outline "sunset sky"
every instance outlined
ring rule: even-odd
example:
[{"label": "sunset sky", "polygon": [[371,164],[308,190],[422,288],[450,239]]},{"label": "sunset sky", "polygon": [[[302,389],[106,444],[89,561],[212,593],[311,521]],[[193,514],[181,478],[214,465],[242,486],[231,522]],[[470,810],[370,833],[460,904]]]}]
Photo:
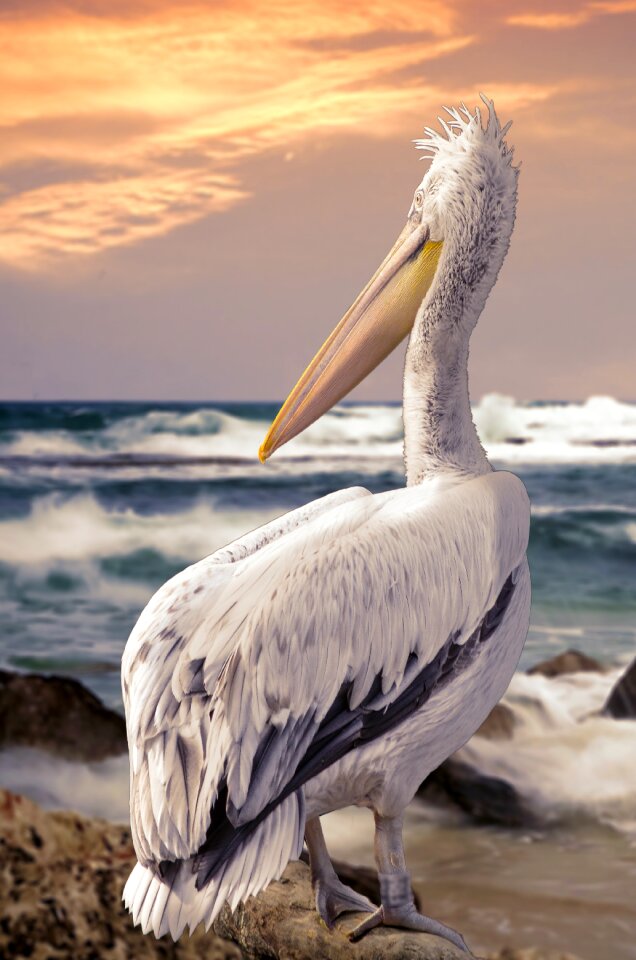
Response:
[{"label": "sunset sky", "polygon": [[[515,120],[510,136],[522,165],[518,219],[511,252],[473,340],[470,383],[474,399],[493,390],[521,398],[579,398],[602,393],[636,400],[636,336],[634,282],[636,119],[636,0],[528,2],[428,0],[407,3],[288,0],[178,3],[174,0],[0,0],[0,394],[6,398],[280,399],[385,255],[400,229],[425,166],[411,144],[448,104],[477,102],[480,89],[493,97],[502,121]],[[397,399],[400,395],[401,353],[388,360],[354,395],[359,399]]]}]

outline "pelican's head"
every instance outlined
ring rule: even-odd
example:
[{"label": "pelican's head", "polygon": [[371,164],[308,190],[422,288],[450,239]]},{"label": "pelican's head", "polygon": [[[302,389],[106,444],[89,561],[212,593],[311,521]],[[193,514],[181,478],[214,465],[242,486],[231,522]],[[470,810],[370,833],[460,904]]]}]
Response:
[{"label": "pelican's head", "polygon": [[444,319],[451,326],[472,328],[503,261],[514,223],[518,168],[512,165],[512,151],[503,140],[510,125],[501,128],[492,103],[482,96],[489,112],[486,124],[482,123],[479,107],[472,113],[464,106],[459,110],[445,108],[450,119],[441,120],[442,134],[426,127],[424,139],[415,141],[417,147],[432,154],[432,162],[414,194],[405,227],[383,263],[309,364],[280,410],[258,453],[263,463],[273,452],[316,420],[356,387],[412,330],[419,313],[424,310],[443,280],[451,299],[462,306]]},{"label": "pelican's head", "polygon": [[505,136],[512,122],[501,128],[492,102],[481,96],[488,108],[487,122],[483,126],[479,107],[472,113],[462,106],[461,110],[447,109],[449,120],[440,119],[443,134],[426,127],[426,137],[415,141],[416,147],[432,156],[432,161],[415,193],[409,216],[411,223],[427,223],[431,239],[443,242],[443,259],[447,264],[446,281],[462,288],[461,294],[453,305],[453,297],[445,297],[446,316],[438,319],[449,329],[453,323],[472,327],[495,280],[507,251],[514,226],[519,168],[512,165],[513,149],[506,145]]}]

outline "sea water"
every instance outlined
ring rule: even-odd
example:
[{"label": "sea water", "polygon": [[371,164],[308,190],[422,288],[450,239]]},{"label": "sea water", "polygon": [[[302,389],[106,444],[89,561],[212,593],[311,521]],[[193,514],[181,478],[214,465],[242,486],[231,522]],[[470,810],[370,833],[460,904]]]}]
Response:
[{"label": "sea water", "polygon": [[[517,718],[514,743],[474,740],[465,748],[465,757],[486,772],[505,776],[557,831],[549,840],[438,822],[438,814],[416,806],[409,819],[410,859],[428,897],[447,889],[446,917],[465,927],[451,907],[458,873],[470,865],[474,896],[484,884],[483,856],[489,852],[501,876],[519,869],[510,884],[524,889],[526,898],[497,900],[495,882],[488,914],[472,914],[473,933],[485,947],[508,941],[554,944],[551,935],[540,938],[540,925],[506,909],[497,915],[496,902],[534,903],[534,896],[550,898],[541,883],[541,850],[547,873],[556,876],[564,893],[563,870],[572,872],[572,903],[549,921],[561,947],[573,949],[574,920],[587,901],[576,892],[584,880],[618,896],[610,927],[596,916],[597,944],[589,937],[579,955],[595,960],[610,935],[616,960],[635,957],[636,920],[617,892],[636,889],[636,723],[612,721],[597,715],[612,685],[636,652],[636,405],[601,396],[579,403],[518,403],[510,398],[489,394],[472,411],[483,443],[495,467],[513,470],[526,484],[533,506],[529,556],[533,585],[532,623],[521,665],[505,698]],[[271,404],[33,403],[0,403],[0,663],[11,668],[76,676],[115,709],[122,709],[118,666],[128,632],[151,593],[175,572],[263,522],[335,489],[362,484],[375,493],[403,485],[401,408],[396,404],[341,405],[280,451],[265,467],[257,461],[256,451],[277,408]],[[50,805],[71,805],[116,819],[126,816],[126,758],[91,767],[63,764],[27,751],[0,753],[0,782],[29,793]],[[600,660],[607,672],[551,679],[524,674],[528,665],[573,646]],[[339,831],[338,823],[364,823],[364,814],[340,814],[329,825],[341,852],[369,860],[368,826]],[[560,842],[569,853],[554,857]]]}]

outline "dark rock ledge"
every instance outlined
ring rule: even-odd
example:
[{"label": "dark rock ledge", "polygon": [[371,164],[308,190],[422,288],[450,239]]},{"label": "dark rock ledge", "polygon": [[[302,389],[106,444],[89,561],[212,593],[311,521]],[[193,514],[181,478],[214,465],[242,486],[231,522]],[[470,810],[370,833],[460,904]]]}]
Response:
[{"label": "dark rock ledge", "polygon": [[620,720],[631,719],[636,719],[636,659],[634,659],[612,689],[603,709],[603,714]]},{"label": "dark rock ledge", "polygon": [[243,955],[237,946],[200,931],[176,944],[165,940],[159,942],[135,929],[121,902],[123,886],[134,863],[134,853],[128,828],[82,817],[70,812],[48,813],[26,798],[0,789],[0,957],[39,960],[150,960],[155,957],[176,960],[240,960]]},{"label": "dark rock ledge", "polygon": [[536,664],[527,671],[529,675],[539,674],[549,678],[579,672],[603,672],[605,667],[597,660],[575,649],[568,649],[562,653]]},{"label": "dark rock ledge", "polygon": [[125,718],[108,708],[91,692],[75,679],[59,676],[49,676],[0,670],[0,748],[13,747],[34,747],[65,758],[81,762],[97,761],[126,752],[127,748]]}]

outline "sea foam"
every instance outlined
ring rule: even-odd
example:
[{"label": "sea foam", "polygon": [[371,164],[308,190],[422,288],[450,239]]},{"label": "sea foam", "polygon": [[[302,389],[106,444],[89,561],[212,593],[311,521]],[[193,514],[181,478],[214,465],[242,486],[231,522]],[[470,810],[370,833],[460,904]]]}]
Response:
[{"label": "sea foam", "polygon": [[190,563],[205,556],[239,536],[273,518],[280,510],[241,510],[217,511],[213,502],[201,502],[185,512],[143,515],[130,510],[107,510],[90,494],[81,494],[69,497],[52,494],[35,499],[28,517],[0,521],[0,563],[14,565],[57,564],[61,561],[88,561],[109,556],[120,556],[151,548],[164,556]]},{"label": "sea foam", "polygon": [[597,820],[621,830],[636,833],[636,721],[620,721],[601,715],[601,709],[612,687],[621,675],[623,667],[604,672],[581,672],[550,678],[540,675],[516,673],[502,702],[513,710],[515,721],[513,740],[489,740],[475,736],[458,755],[484,773],[508,780],[541,816],[556,822],[581,817]]}]

